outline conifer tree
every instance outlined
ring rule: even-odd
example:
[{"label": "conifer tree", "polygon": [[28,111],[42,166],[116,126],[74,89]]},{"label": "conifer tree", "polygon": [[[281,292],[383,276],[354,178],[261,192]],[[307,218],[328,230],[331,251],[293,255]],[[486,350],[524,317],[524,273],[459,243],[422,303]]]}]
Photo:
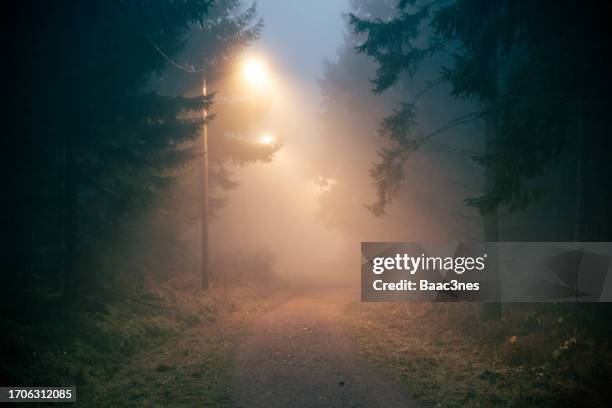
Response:
[{"label": "conifer tree", "polygon": [[[18,270],[12,278],[15,298],[27,290],[32,268],[46,282],[53,281],[62,287],[67,300],[73,299],[79,289],[96,284],[100,253],[115,259],[118,273],[133,273],[125,262],[119,262],[122,251],[115,244],[117,236],[165,196],[176,181],[176,170],[188,165],[195,154],[187,146],[199,137],[203,122],[201,111],[212,106],[212,97],[163,95],[153,86],[156,78],[164,73],[195,31],[207,33],[209,40],[197,55],[209,61],[223,61],[233,52],[254,39],[259,29],[251,30],[251,22],[257,26],[255,7],[251,7],[242,15],[231,14],[241,5],[238,1],[222,1],[198,0],[186,2],[158,0],[150,2],[21,2],[13,8],[13,38],[19,46],[20,56],[16,61],[18,87],[15,103],[20,104],[23,127],[16,147],[17,225]],[[183,62],[192,66],[200,66],[202,59]],[[264,151],[259,156],[268,157],[270,152]]]}]

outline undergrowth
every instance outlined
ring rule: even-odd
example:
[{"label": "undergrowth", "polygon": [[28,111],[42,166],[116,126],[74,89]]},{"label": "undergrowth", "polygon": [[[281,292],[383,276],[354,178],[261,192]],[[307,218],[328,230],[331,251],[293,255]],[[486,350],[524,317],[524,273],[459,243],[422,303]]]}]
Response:
[{"label": "undergrowth", "polygon": [[355,306],[351,312],[348,321],[366,357],[401,382],[405,382],[415,396],[436,406],[445,407],[605,407],[612,396],[609,385],[612,377],[612,351],[610,347],[610,327],[606,318],[610,308],[606,305],[587,306],[520,304],[505,306],[503,321],[482,321],[478,319],[477,305],[461,304],[399,303],[369,304],[363,303]]},{"label": "undergrowth", "polygon": [[58,298],[41,296],[30,301],[31,310],[27,315],[4,317],[0,320],[0,357],[2,361],[0,368],[0,383],[6,386],[58,386],[77,385],[110,380],[128,359],[145,349],[159,345],[196,324],[213,324],[224,313],[230,312],[246,302],[255,300],[264,296],[265,289],[251,285],[230,288],[218,287],[201,294],[190,293],[167,284],[145,291],[120,297],[106,298],[102,295],[80,297],[67,308]]}]

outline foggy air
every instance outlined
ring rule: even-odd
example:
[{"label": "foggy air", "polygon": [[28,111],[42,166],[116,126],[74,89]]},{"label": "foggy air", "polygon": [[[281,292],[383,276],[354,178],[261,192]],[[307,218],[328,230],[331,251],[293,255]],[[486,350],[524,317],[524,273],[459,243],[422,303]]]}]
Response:
[{"label": "foggy air", "polygon": [[599,2],[504,0],[271,0],[9,1],[6,12],[7,120],[11,123],[5,155],[15,176],[15,254],[2,272],[0,324],[0,402],[72,403],[95,407],[526,407],[605,407],[611,399],[612,244],[612,149],[609,129],[610,69],[609,17]]}]

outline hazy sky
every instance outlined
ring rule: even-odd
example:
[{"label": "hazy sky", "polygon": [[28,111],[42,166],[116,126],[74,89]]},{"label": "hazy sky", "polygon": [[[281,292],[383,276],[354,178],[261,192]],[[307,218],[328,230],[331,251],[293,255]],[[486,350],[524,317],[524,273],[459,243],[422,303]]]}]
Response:
[{"label": "hazy sky", "polygon": [[343,39],[341,12],[348,11],[348,0],[257,0],[259,14],[263,17],[265,26],[262,37],[255,47],[268,54],[282,70],[300,77],[305,80],[312,80],[320,73],[322,62],[325,58],[333,58]]}]

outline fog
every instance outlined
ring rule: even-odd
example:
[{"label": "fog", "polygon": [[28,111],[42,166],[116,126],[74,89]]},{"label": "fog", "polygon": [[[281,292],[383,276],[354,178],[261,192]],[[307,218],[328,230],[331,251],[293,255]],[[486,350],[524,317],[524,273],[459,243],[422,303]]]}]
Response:
[{"label": "fog", "polygon": [[[348,1],[321,1],[316,4],[291,1],[278,8],[278,2],[264,1],[257,4],[265,25],[261,39],[244,53],[264,60],[271,78],[265,97],[267,106],[266,114],[257,120],[249,137],[256,140],[261,134],[269,134],[284,144],[271,163],[260,163],[234,167],[235,179],[241,185],[227,194],[229,200],[211,226],[213,260],[225,258],[231,253],[248,256],[257,251],[271,252],[274,256],[276,272],[286,277],[325,274],[358,277],[360,241],[380,241],[441,240],[461,237],[454,228],[463,230],[479,226],[456,221],[449,208],[461,206],[466,193],[449,179],[449,167],[455,166],[455,178],[462,179],[456,168],[466,173],[465,158],[445,158],[445,165],[438,164],[440,153],[431,149],[409,165],[407,182],[399,200],[389,208],[386,217],[375,217],[364,207],[375,199],[375,192],[368,173],[382,140],[376,133],[380,120],[397,106],[403,95],[373,96],[369,80],[375,73],[373,61],[354,55],[344,14],[352,8]],[[346,69],[346,53],[357,62],[346,77],[360,77],[357,89],[361,94],[361,104],[355,112],[350,108],[359,101],[348,100],[338,108],[325,99],[325,76],[331,76],[329,65],[339,64]],[[423,117],[430,128],[461,110],[456,104],[443,107],[426,105]],[[425,79],[421,78],[408,92],[417,93]],[[364,116],[357,111],[369,105]]]},{"label": "fog", "polygon": [[228,250],[247,252],[263,249],[275,253],[277,271],[283,275],[311,274],[323,264],[333,264],[347,258],[348,254],[358,255],[358,246],[346,240],[342,232],[328,228],[318,221],[315,216],[320,190],[317,180],[317,159],[322,154],[323,142],[316,117],[322,100],[316,78],[320,76],[323,61],[334,57],[342,41],[343,20],[341,14],[348,5],[348,1],[321,1],[316,4],[294,1],[281,2],[267,1],[258,2],[258,9],[265,25],[261,39],[247,51],[265,60],[271,76],[272,91],[268,90],[269,110],[257,127],[283,141],[283,146],[271,163],[251,165],[237,168],[234,176],[241,186],[228,194],[229,201],[212,225],[213,242],[212,251],[220,254]]},{"label": "fog", "polygon": [[238,0],[80,1],[8,1],[10,57],[9,118],[18,131],[5,151],[15,163],[15,252],[2,274],[0,372],[0,401],[77,401],[88,406],[332,407],[483,406],[608,406],[612,396],[606,374],[612,372],[610,246],[612,239],[612,167],[608,101],[612,90],[607,14],[575,1]]},{"label": "fog", "polygon": [[[295,72],[283,70],[280,64],[274,67],[272,91],[267,94],[268,113],[258,121],[252,136],[255,140],[265,133],[282,142],[283,146],[270,163],[259,163],[236,167],[234,178],[241,185],[227,194],[229,200],[212,225],[212,252],[220,254],[228,250],[247,252],[266,250],[274,253],[278,271],[283,275],[311,273],[321,264],[332,264],[346,258],[348,251],[358,254],[358,246],[349,248],[353,243],[347,241],[341,231],[328,228],[316,219],[316,212],[321,191],[318,182],[317,163],[324,147],[317,120],[317,110],[320,105],[320,98],[316,81],[317,72],[312,72],[312,77],[307,79]],[[276,54],[274,61],[280,57]]]}]

